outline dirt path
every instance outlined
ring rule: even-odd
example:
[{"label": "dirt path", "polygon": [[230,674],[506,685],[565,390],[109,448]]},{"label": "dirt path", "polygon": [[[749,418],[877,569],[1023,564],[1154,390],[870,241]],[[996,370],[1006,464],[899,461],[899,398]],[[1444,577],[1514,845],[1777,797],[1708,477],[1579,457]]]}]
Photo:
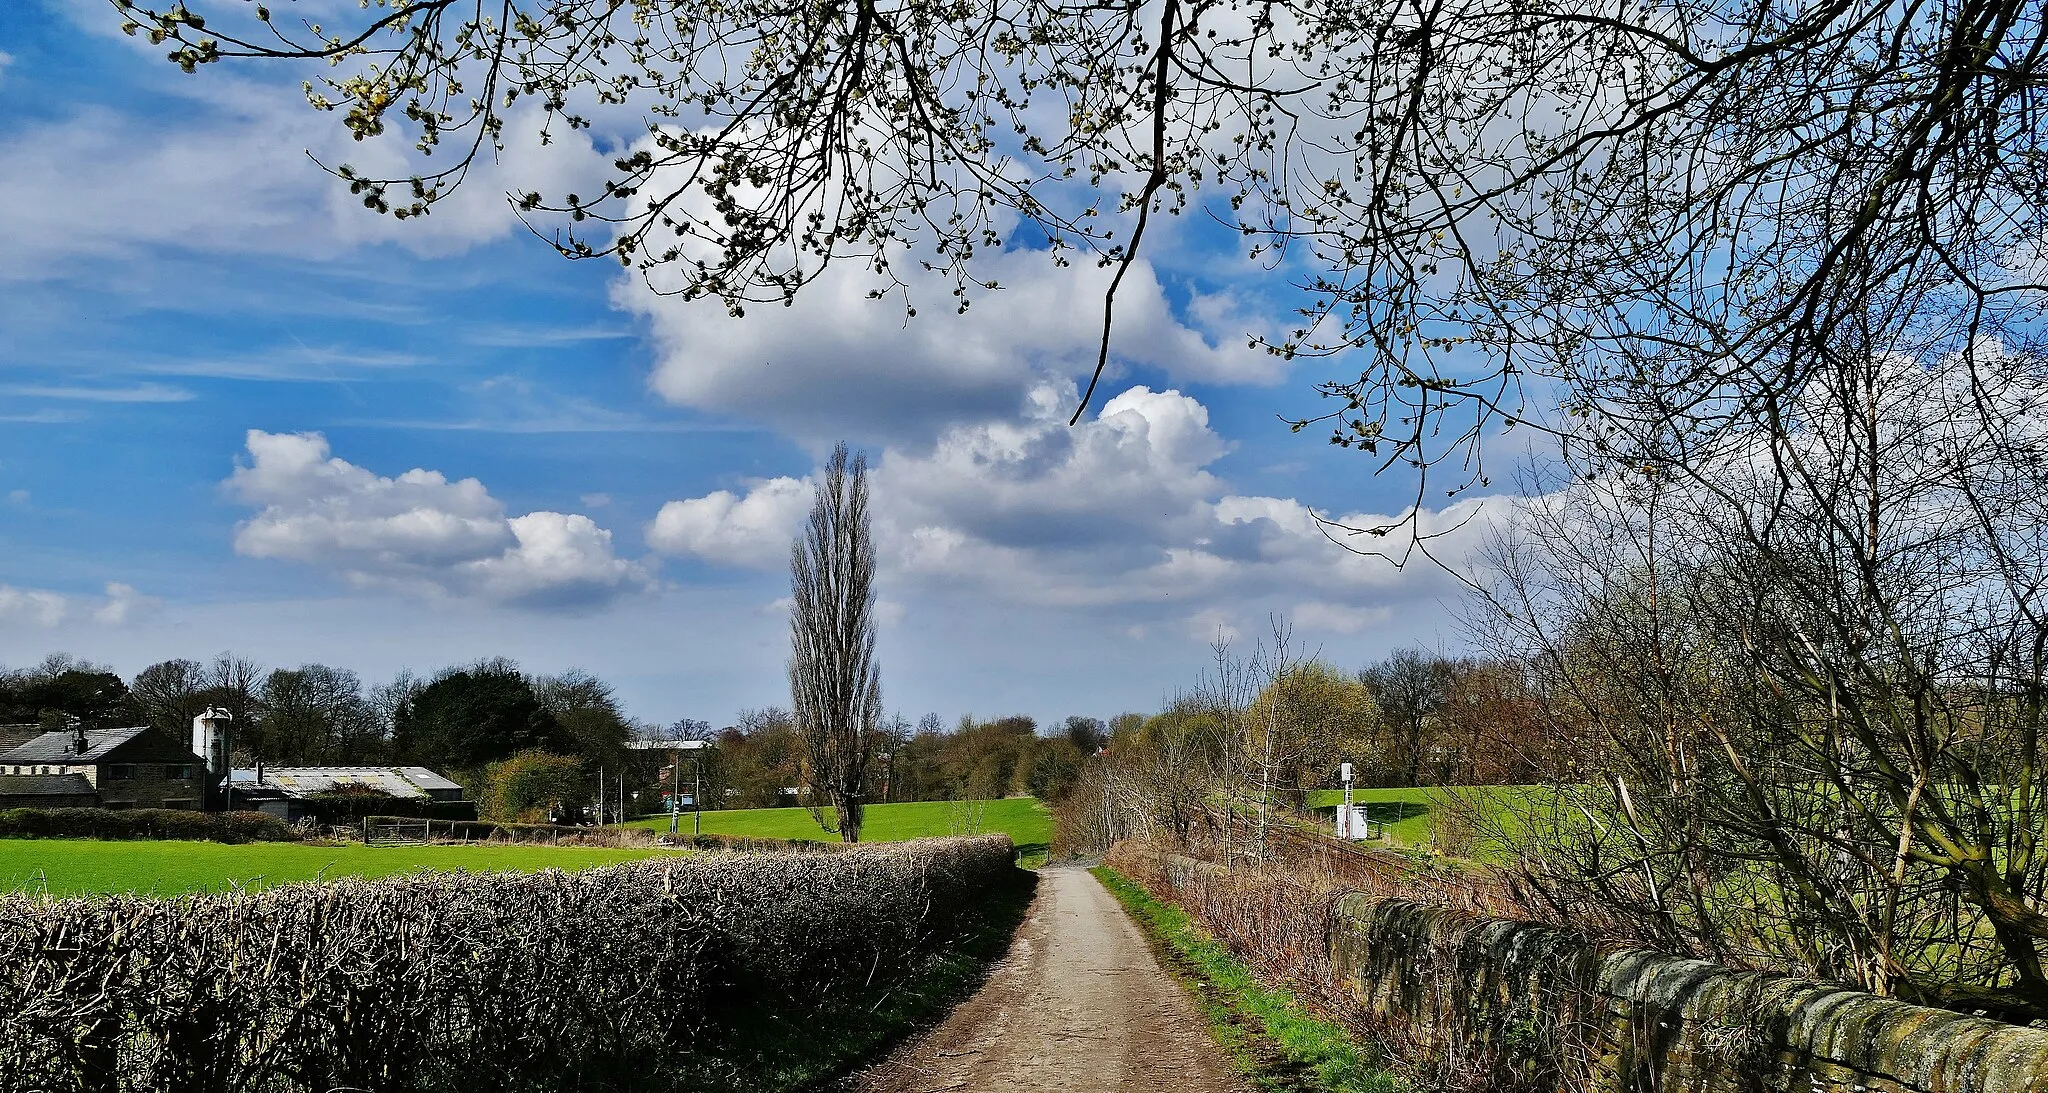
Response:
[{"label": "dirt path", "polygon": [[984,986],[942,1024],[855,1079],[849,1087],[862,1093],[907,1093],[1035,1091],[1234,1093],[1240,1089],[1224,1056],[1209,1037],[1205,1019],[1158,960],[1114,897],[1083,869],[1062,867],[1043,869],[1038,892],[1011,949]]}]

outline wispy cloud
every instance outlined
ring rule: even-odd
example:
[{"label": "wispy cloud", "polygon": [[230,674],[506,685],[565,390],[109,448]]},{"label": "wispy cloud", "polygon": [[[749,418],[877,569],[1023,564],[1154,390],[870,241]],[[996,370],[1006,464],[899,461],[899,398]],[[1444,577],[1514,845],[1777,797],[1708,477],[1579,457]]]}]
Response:
[{"label": "wispy cloud", "polygon": [[115,403],[170,403],[190,401],[196,396],[188,390],[163,384],[142,383],[119,387],[20,384],[0,385],[0,397]]},{"label": "wispy cloud", "polygon": [[86,420],[88,415],[80,411],[45,409],[26,414],[0,414],[0,423],[9,424],[68,424]]},{"label": "wispy cloud", "polygon": [[130,370],[149,374],[275,382],[326,382],[424,366],[432,360],[415,354],[300,344],[232,357],[142,359],[132,363]]},{"label": "wispy cloud", "polygon": [[622,327],[600,326],[558,327],[511,324],[501,324],[472,331],[463,336],[466,342],[476,346],[496,348],[523,348],[574,345],[590,342],[628,339],[635,336],[634,331]]}]

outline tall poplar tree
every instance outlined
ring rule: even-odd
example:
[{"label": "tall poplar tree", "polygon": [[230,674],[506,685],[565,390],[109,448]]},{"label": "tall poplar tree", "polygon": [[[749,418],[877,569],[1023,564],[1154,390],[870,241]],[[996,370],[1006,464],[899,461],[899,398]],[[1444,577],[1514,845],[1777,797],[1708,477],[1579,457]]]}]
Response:
[{"label": "tall poplar tree", "polygon": [[874,551],[870,529],[867,467],[864,455],[850,455],[844,443],[838,445],[818,484],[807,526],[793,543],[790,677],[795,723],[804,743],[815,808],[830,800],[843,842],[858,843],[863,819],[868,770],[880,736],[880,687],[874,656]]}]

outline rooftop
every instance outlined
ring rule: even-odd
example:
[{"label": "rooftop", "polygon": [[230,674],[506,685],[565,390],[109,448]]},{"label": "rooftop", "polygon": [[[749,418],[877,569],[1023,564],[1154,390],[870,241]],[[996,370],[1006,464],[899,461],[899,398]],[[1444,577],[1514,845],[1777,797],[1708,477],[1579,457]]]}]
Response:
[{"label": "rooftop", "polygon": [[232,779],[239,793],[244,787],[258,785],[275,788],[288,796],[300,797],[336,793],[359,787],[375,790],[394,797],[428,797],[431,791],[460,791],[460,785],[423,767],[404,766],[265,767],[259,784],[252,769],[236,769]]},{"label": "rooftop", "polygon": [[0,775],[0,796],[94,796],[94,786],[81,774],[65,774],[61,775]]},{"label": "rooftop", "polygon": [[0,763],[93,763],[148,730],[145,725],[121,728],[88,730],[84,733],[86,746],[82,752],[74,750],[77,734],[70,731],[45,732],[26,742],[0,753]]}]

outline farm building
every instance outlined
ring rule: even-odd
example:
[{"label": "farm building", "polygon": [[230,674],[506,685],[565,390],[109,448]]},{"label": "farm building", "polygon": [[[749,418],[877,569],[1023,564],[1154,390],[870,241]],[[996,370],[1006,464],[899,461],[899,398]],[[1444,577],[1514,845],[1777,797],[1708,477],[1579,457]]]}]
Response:
[{"label": "farm building", "polygon": [[40,733],[0,753],[0,807],[203,808],[206,802],[206,774],[201,759],[171,737],[144,726],[89,730],[82,728]]},{"label": "farm building", "polygon": [[314,801],[352,796],[419,801],[460,802],[464,792],[460,785],[426,768],[417,766],[348,766],[267,768],[260,764],[253,769],[235,769],[231,783],[232,807],[254,809],[294,822],[315,814]]}]

